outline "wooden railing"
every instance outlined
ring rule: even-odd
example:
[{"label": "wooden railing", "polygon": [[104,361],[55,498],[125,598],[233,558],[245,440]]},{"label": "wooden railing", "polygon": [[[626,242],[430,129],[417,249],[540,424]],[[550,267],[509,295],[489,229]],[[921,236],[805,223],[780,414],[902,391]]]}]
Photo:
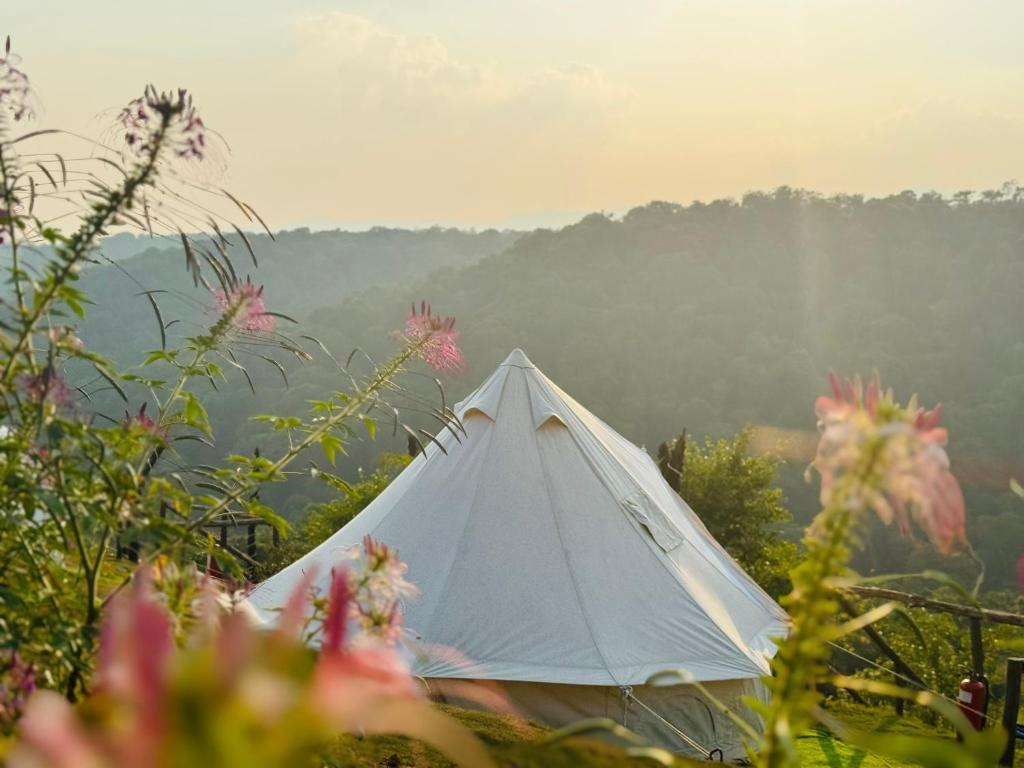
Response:
[{"label": "wooden railing", "polygon": [[[227,515],[208,522],[201,527],[205,530],[217,531],[217,543],[219,548],[229,553],[250,567],[257,565],[256,557],[257,551],[257,529],[261,526],[267,526],[271,528],[273,545],[276,547],[280,542],[280,534],[277,529],[261,518],[249,516]],[[126,544],[123,540],[128,534],[123,533],[117,537],[115,553],[117,557],[127,559],[133,562],[139,562],[140,542],[136,539],[129,539]],[[229,535],[233,528],[245,531],[245,548],[241,549],[231,543]]]},{"label": "wooden railing", "polygon": [[[969,622],[972,657],[972,672],[980,678],[984,677],[985,660],[981,629],[982,621],[1024,627],[1024,615],[935,599],[897,590],[871,586],[851,586],[842,590],[848,594],[863,598],[879,599],[899,602],[908,606],[965,617]],[[1006,749],[1000,762],[1000,766],[1013,766],[1016,742],[1024,739],[1024,725],[1018,722],[1021,703],[1022,674],[1024,670],[1024,658],[1011,658],[1007,661],[1006,684],[1002,724],[1009,737]],[[884,654],[891,659],[900,673],[923,686],[920,678],[870,626],[865,628]],[[852,613],[852,607],[847,603],[846,608]]]}]

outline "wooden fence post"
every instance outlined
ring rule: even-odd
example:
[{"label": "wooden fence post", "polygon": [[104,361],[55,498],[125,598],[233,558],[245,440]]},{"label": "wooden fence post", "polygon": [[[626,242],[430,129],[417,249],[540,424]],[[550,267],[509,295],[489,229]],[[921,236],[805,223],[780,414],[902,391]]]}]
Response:
[{"label": "wooden fence post", "polygon": [[1024,670],[1024,658],[1010,658],[1007,663],[1006,689],[1003,718],[1003,726],[1009,736],[1007,746],[1000,761],[1000,766],[1012,766],[1014,762],[1017,726],[1017,722],[1021,703],[1021,681]]},{"label": "wooden fence post", "polygon": [[984,653],[982,641],[981,624],[981,619],[978,617],[969,617],[970,636],[972,657],[972,670],[975,675],[979,677],[984,676]]}]

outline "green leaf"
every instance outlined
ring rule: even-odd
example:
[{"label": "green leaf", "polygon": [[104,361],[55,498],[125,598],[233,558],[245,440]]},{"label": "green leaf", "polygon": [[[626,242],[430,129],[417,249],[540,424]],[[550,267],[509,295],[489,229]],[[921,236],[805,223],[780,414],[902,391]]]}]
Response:
[{"label": "green leaf", "polygon": [[287,535],[290,528],[289,523],[282,517],[278,515],[269,507],[261,503],[257,500],[253,499],[245,502],[245,506],[248,512],[252,515],[260,518],[268,523],[282,535]]},{"label": "green leaf", "polygon": [[342,442],[337,436],[331,433],[326,433],[320,439],[320,444],[328,461],[334,466],[335,460],[335,456],[338,451],[342,450]]},{"label": "green leaf", "polygon": [[377,430],[377,425],[375,420],[369,417],[363,417],[363,422],[365,426],[370,440],[374,440],[376,436]]},{"label": "green leaf", "polygon": [[109,371],[103,366],[95,362],[93,364],[95,369],[110,385],[118,394],[125,403],[128,403],[128,398],[122,387],[115,381],[114,374]]},{"label": "green leaf", "polygon": [[354,487],[346,481],[337,475],[313,468],[311,471],[312,476],[322,481],[329,486],[341,491],[350,497],[355,495],[356,492]]},{"label": "green leaf", "polygon": [[166,327],[159,307],[153,295],[156,291],[145,291],[144,294],[147,298],[151,307],[155,313],[160,333],[161,343],[161,349],[166,349]]},{"label": "green leaf", "polygon": [[210,426],[206,409],[199,401],[193,393],[185,391],[181,396],[184,401],[182,415],[186,423],[200,430],[209,436],[213,436]]},{"label": "green leaf", "polygon": [[148,366],[156,362],[160,361],[172,363],[175,362],[176,352],[163,350],[153,350],[148,354],[142,363],[142,366]]},{"label": "green leaf", "polygon": [[903,607],[893,602],[889,602],[876,607],[871,610],[836,627],[837,636],[842,637],[862,629],[888,616],[895,611],[898,611]]},{"label": "green leaf", "polygon": [[1002,729],[996,728],[968,735],[963,743],[958,743],[942,738],[933,738],[892,733],[864,733],[850,732],[843,735],[844,740],[875,754],[906,762],[924,765],[934,768],[988,768],[997,764],[1005,746],[1006,736]]}]

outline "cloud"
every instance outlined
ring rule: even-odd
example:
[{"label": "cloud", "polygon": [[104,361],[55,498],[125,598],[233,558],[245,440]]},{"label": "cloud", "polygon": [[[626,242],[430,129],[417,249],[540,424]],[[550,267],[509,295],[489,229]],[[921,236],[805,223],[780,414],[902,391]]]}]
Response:
[{"label": "cloud", "polygon": [[550,67],[514,75],[499,74],[492,64],[461,61],[454,57],[442,41],[431,35],[409,35],[381,27],[365,17],[340,12],[303,16],[294,24],[301,65],[307,78],[315,78],[332,97],[342,100],[350,117],[377,121],[389,119],[410,121],[414,124],[460,120],[495,122],[505,122],[522,130],[521,120],[530,120],[532,131],[567,120],[599,121],[618,110],[628,97],[624,89],[616,88],[594,69],[576,65]]},{"label": "cloud", "polygon": [[348,107],[370,110],[414,109],[468,95],[480,98],[487,95],[489,75],[480,68],[453,60],[444,45],[435,37],[402,35],[379,27],[365,17],[336,12],[301,18],[296,25],[301,61],[311,68],[310,75],[319,75],[323,85],[346,98]]},{"label": "cloud", "polygon": [[1019,118],[993,110],[955,100],[928,100],[902,110],[882,120],[862,138],[858,154],[862,158],[865,169],[878,176],[896,181],[903,178],[905,186],[931,186],[948,191],[955,187],[992,185],[1021,174],[1020,136],[1024,133],[1024,122]]}]

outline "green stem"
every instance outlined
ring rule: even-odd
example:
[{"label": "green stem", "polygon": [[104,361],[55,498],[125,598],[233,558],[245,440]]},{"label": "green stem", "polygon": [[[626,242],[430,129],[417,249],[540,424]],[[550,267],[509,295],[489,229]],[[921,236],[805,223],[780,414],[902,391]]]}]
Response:
[{"label": "green stem", "polygon": [[86,218],[79,229],[58,251],[63,265],[56,272],[41,296],[34,300],[35,308],[22,318],[22,328],[0,376],[0,385],[9,385],[11,374],[18,356],[24,351],[38,321],[49,310],[49,306],[60,289],[76,271],[80,263],[93,248],[98,237],[103,234],[124,208],[130,207],[138,191],[143,187],[151,183],[156,173],[160,155],[170,122],[170,116],[163,116],[159,127],[154,133],[154,138],[149,152],[135,175],[128,177],[121,188],[110,193],[103,204],[98,204],[91,215]]},{"label": "green stem", "polygon": [[826,624],[834,613],[826,607],[833,590],[828,580],[843,571],[849,554],[845,544],[852,513],[841,502],[830,509],[826,509],[815,522],[824,535],[822,540],[809,535],[806,565],[794,571],[794,588],[786,602],[794,608],[791,614],[793,631],[781,646],[772,667],[777,675],[770,681],[774,702],[765,726],[765,741],[761,755],[761,764],[773,768],[794,765],[791,746],[796,736],[793,731],[804,728],[808,722],[808,697],[815,696],[814,689],[829,654]]},{"label": "green stem", "polygon": [[[187,524],[176,539],[157,548],[143,559],[141,563],[149,563],[189,538],[193,533],[258,487],[266,479],[278,475],[306,449],[316,444],[327,434],[357,414],[370,399],[390,382],[410,359],[418,354],[429,340],[428,336],[409,345],[375,373],[368,385],[346,403],[345,407],[330,416],[321,424],[308,432],[303,440],[291,447],[264,472],[264,477],[259,480],[248,479],[224,495],[211,507]],[[129,576],[104,599],[104,605],[130,581]]]},{"label": "green stem", "polygon": [[10,170],[5,152],[6,142],[0,141],[0,177],[3,181],[3,198],[8,218],[7,227],[11,242],[12,275],[19,316],[24,316],[26,309],[24,301],[24,294],[21,282],[20,258],[18,250],[19,245],[14,224],[14,209],[17,202],[13,189],[13,183],[8,183]]},{"label": "green stem", "polygon": [[[303,440],[293,446],[273,463],[266,473],[267,477],[271,478],[278,474],[294,460],[302,451],[316,444],[327,434],[356,414],[368,400],[392,379],[407,361],[417,353],[422,345],[418,343],[408,347],[396,356],[377,372],[370,384],[346,404],[344,408],[328,418],[319,426],[308,432]],[[261,483],[250,481],[241,485],[221,498],[218,502],[185,528],[186,533],[192,532],[239,500],[247,493],[255,489]]]},{"label": "green stem", "polygon": [[101,534],[95,557],[87,583],[87,606],[86,623],[88,627],[99,618],[101,605],[97,599],[98,595],[99,579],[106,554],[112,529],[110,525],[105,525]]}]

